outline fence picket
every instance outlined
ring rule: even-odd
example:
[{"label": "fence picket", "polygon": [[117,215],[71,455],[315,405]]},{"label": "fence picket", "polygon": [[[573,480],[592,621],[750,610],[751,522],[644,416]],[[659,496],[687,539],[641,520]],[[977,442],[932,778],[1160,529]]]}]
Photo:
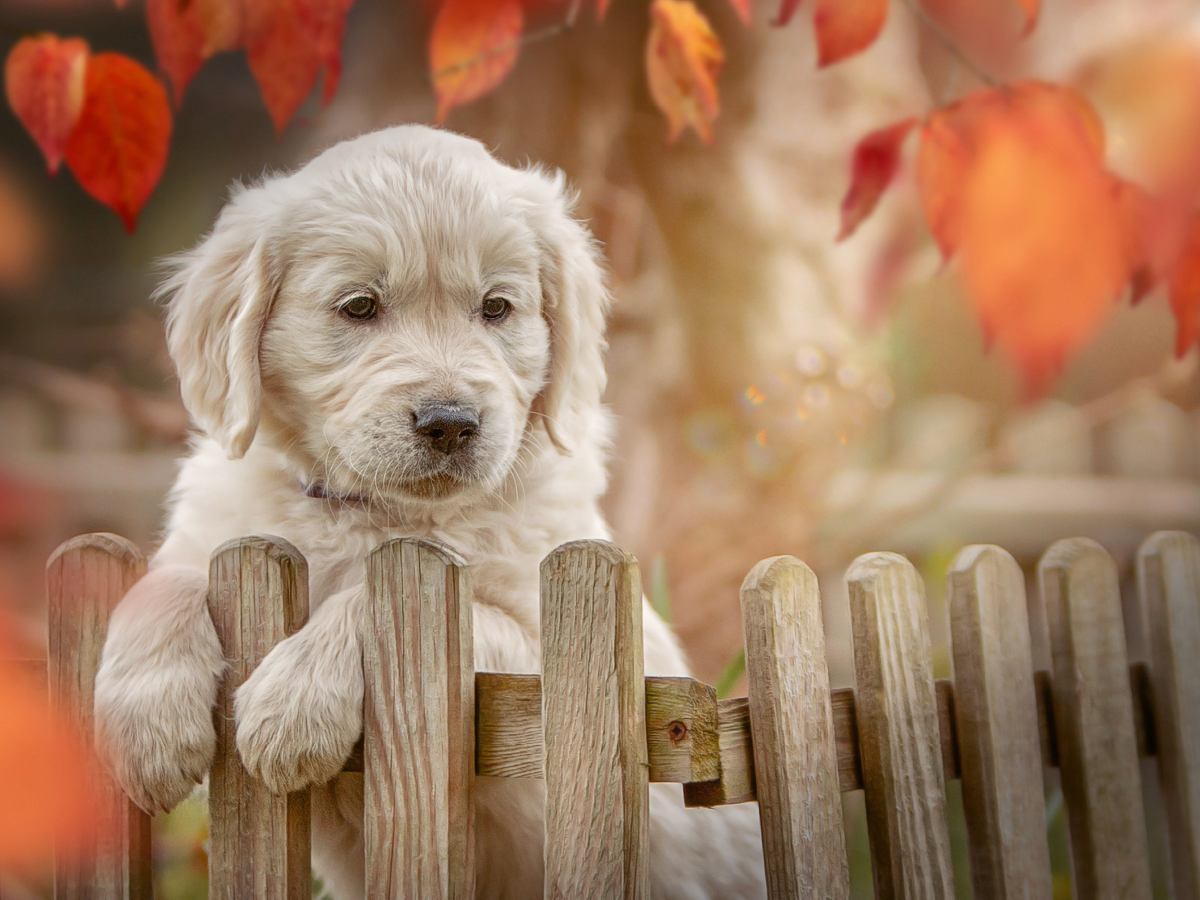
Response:
[{"label": "fence picket", "polygon": [[234,693],[278,642],[299,630],[308,617],[308,565],[298,550],[280,537],[254,536],[229,541],[214,552],[210,563],[209,608],[228,666],[218,694],[216,721],[217,749],[209,779],[209,897],[233,900],[251,897],[267,900],[300,900],[311,896],[309,793],[307,789],[282,796],[270,793],[264,784],[246,771],[235,748]]},{"label": "fence picket", "polygon": [[773,900],[798,900],[815,895],[830,900],[849,898],[849,877],[843,829],[840,790],[819,588],[813,571],[793,557],[778,557],[760,562],[747,576],[741,591],[754,762],[769,897]]},{"label": "fence picket", "polygon": [[1049,625],[1052,662],[1052,697],[1063,793],[1067,811],[1075,895],[1083,900],[1149,900],[1150,882],[1133,705],[1116,566],[1101,546],[1092,540],[1077,538],[1056,542],[1039,563],[1039,582]]},{"label": "fence picket", "polygon": [[541,565],[541,615],[543,675],[543,722],[545,745],[545,897],[550,900],[596,897],[642,900],[649,897],[648,833],[649,811],[641,589],[638,565],[631,555],[606,541],[575,541],[555,549]]},{"label": "fence picket", "polygon": [[1139,588],[1147,617],[1153,702],[1162,796],[1167,818],[1174,896],[1179,899],[1200,896],[1200,716],[1200,563],[1200,541],[1184,532],[1158,532],[1146,540],[1139,551],[1137,565]]},{"label": "fence picket", "polygon": [[[47,562],[47,584],[49,604],[48,637],[49,646],[48,681],[51,704],[74,722],[85,736],[92,736],[94,684],[106,633],[109,614],[130,587],[146,572],[146,561],[140,550],[123,538],[108,533],[79,536],[61,545]],[[151,896],[150,818],[130,801],[99,764],[89,773],[96,800],[96,853],[89,858],[58,858],[55,865],[54,890],[57,900],[148,900]]]},{"label": "fence picket", "polygon": [[[963,550],[948,575],[956,682],[934,682],[922,582],[905,558],[884,552],[861,556],[848,571],[856,689],[829,691],[817,580],[802,562],[783,556],[759,563],[742,586],[750,697],[716,701],[714,688],[689,678],[643,677],[641,577],[633,557],[606,541],[580,541],[557,548],[541,568],[543,676],[474,673],[471,596],[465,561],[439,543],[407,538],[384,543],[367,560],[364,738],[346,770],[365,771],[366,887],[371,897],[467,899],[474,895],[473,782],[475,775],[545,779],[545,897],[649,898],[649,781],[683,783],[686,806],[711,806],[759,800],[770,897],[849,897],[839,793],[863,787],[878,900],[951,900],[953,880],[945,813],[945,782],[962,777],[976,900],[1048,899],[1051,889],[1041,798],[1042,766],[1060,767],[1069,825],[1075,894],[1080,900],[1150,900],[1150,878],[1137,756],[1158,755],[1168,819],[1174,895],[1195,896],[1200,880],[1200,668],[1200,540],[1181,532],[1159,532],[1142,544],[1137,567],[1150,661],[1129,665],[1115,564],[1097,543],[1082,538],[1058,542],[1043,557],[1027,609],[1021,572],[1009,553],[990,545]],[[297,631],[308,617],[307,563],[286,540],[261,535],[227,542],[212,555],[208,606],[230,666],[217,699],[218,748],[210,777],[210,897],[300,900],[310,893],[309,794],[272,795],[242,768],[235,746],[234,693],[277,642]],[[47,563],[50,700],[90,733],[94,679],[111,609],[146,569],[137,548],[114,535],[85,535],[61,546]],[[150,821],[98,770],[101,851],[93,860],[56,860],[55,897],[106,900],[150,898]],[[1045,610],[1051,673],[1033,671],[1030,611]]]},{"label": "fence picket", "polygon": [[894,553],[872,553],[859,557],[845,575],[849,589],[856,687],[855,700],[876,897],[881,900],[951,900],[955,894],[946,820],[943,763],[923,585],[911,563]]},{"label": "fence picket", "polygon": [[969,837],[970,866],[975,900],[1014,900],[1052,896],[1050,860],[1044,825],[1043,774],[1028,617],[1023,573],[1011,555],[995,546],[970,546],[960,552],[948,573],[956,716],[962,772],[963,798]]},{"label": "fence picket", "polygon": [[466,900],[475,896],[473,814],[475,698],[471,596],[465,560],[447,547],[430,541],[405,538],[386,542],[369,556],[367,566],[368,599],[364,627],[364,785],[367,897],[421,900]]}]

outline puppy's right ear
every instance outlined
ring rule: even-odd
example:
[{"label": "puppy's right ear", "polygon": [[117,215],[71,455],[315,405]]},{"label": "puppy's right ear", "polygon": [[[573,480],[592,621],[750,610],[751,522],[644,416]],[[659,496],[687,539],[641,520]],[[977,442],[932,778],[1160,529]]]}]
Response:
[{"label": "puppy's right ear", "polygon": [[231,458],[243,457],[258,428],[261,394],[259,344],[278,287],[279,277],[273,270],[262,189],[254,188],[238,192],[223,210],[210,234],[195,248],[168,261],[169,273],[157,293],[168,302],[167,343],[179,375],[183,402],[195,422],[222,445]]}]

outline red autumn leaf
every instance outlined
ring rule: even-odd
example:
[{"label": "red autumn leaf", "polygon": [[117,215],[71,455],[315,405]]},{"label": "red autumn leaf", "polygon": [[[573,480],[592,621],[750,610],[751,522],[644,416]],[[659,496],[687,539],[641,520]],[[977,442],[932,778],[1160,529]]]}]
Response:
[{"label": "red autumn leaf", "polygon": [[1110,178],[1097,163],[1092,145],[1069,116],[1054,120],[1012,102],[978,123],[974,136],[974,150],[961,191],[959,234],[963,281],[985,330],[1018,363],[1029,394],[1041,392],[1069,356],[1089,338],[1110,311],[1128,276],[1119,211]]},{"label": "red autumn leaf", "polygon": [[437,120],[440,124],[452,108],[472,101],[490,92],[505,79],[515,64],[519,50],[519,41],[524,25],[524,14],[519,0],[445,0],[433,25],[429,46],[430,66],[438,105]]},{"label": "red autumn leaf", "polygon": [[852,56],[866,49],[876,40],[885,22],[888,9],[888,0],[818,0],[814,21],[818,47],[818,66],[824,67]]},{"label": "red autumn leaf", "polygon": [[646,49],[646,63],[650,94],[669,121],[669,142],[674,142],[686,127],[691,126],[707,144],[712,142],[712,125],[719,113],[719,98],[716,81],[725,59],[723,47],[706,19],[689,0],[654,0],[651,9],[651,28]]},{"label": "red autumn leaf", "polygon": [[1182,357],[1194,343],[1200,342],[1200,217],[1195,217],[1192,222],[1170,283],[1170,303],[1177,323],[1176,354]]},{"label": "red autumn leaf", "polygon": [[32,136],[45,157],[51,174],[56,173],[62,160],[67,142],[78,120],[83,106],[85,79],[89,49],[85,41],[77,38],[61,39],[51,33],[20,40],[11,50],[6,60],[5,75],[7,96],[13,111]]},{"label": "red autumn leaf", "polygon": [[205,61],[216,53],[234,49],[240,42],[242,26],[240,5],[233,0],[147,0],[146,13],[149,32],[160,68],[170,80],[176,105],[180,105],[187,86]]},{"label": "red autumn leaf", "polygon": [[870,133],[859,142],[855,149],[852,165],[851,185],[841,204],[841,225],[837,240],[841,241],[853,234],[861,222],[871,214],[884,191],[894,178],[899,162],[899,152],[902,143],[917,122],[916,118],[910,118]]},{"label": "red autumn leaf", "polygon": [[66,162],[80,184],[91,196],[116,211],[129,231],[133,231],[139,212],[157,184],[165,167],[172,128],[170,107],[163,84],[136,61],[118,53],[103,53],[92,57],[87,67],[85,99],[80,119],[66,147]]},{"label": "red autumn leaf", "polygon": [[244,36],[248,60],[278,134],[282,132],[301,104],[311,93],[318,77],[324,69],[325,81],[322,100],[327,103],[332,97],[341,73],[341,47],[345,18],[354,0],[256,0],[245,7]]},{"label": "red autumn leaf", "polygon": [[801,4],[801,0],[782,0],[779,11],[775,19],[771,23],[773,26],[780,27],[787,25],[790,21]]}]

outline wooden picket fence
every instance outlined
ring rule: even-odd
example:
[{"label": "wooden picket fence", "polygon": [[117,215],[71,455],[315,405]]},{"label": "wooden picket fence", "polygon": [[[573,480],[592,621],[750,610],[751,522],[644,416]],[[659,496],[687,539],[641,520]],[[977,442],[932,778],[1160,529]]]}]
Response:
[{"label": "wooden picket fence", "polygon": [[[1144,542],[1137,560],[1138,612],[1148,637],[1148,660],[1129,664],[1116,564],[1098,544],[1081,538],[1056,542],[1039,563],[1040,598],[1027,607],[1024,576],[1008,552],[993,546],[971,546],[960,553],[948,577],[954,680],[934,681],[923,584],[910,562],[890,552],[862,555],[848,571],[856,687],[830,692],[817,579],[805,564],[787,556],[762,561],[741,590],[749,698],[718,700],[713,687],[688,679],[643,676],[641,579],[635,559],[614,545],[592,540],[567,544],[552,552],[541,568],[543,674],[539,676],[475,673],[472,655],[471,592],[467,565],[451,548],[405,538],[384,543],[367,559],[364,742],[346,768],[364,772],[367,896],[424,899],[473,897],[473,782],[476,777],[545,778],[545,896],[549,898],[648,898],[648,782],[682,782],[689,807],[758,801],[769,895],[773,898],[847,898],[849,885],[840,793],[864,790],[876,895],[882,900],[953,896],[944,784],[961,777],[975,900],[1052,897],[1043,802],[1043,769],[1059,767],[1068,820],[1076,898],[1149,898],[1151,894],[1139,756],[1158,755],[1176,900],[1200,897],[1200,542],[1185,532],[1159,532]],[[275,797],[243,770],[233,744],[232,693],[277,642],[303,625],[308,610],[306,562],[285,540],[255,536],[227,543],[211,559],[210,606],[230,664],[216,712],[219,746],[210,777],[210,897],[299,898],[310,896],[308,792]],[[146,568],[143,554],[119,536],[87,535],[64,544],[49,561],[51,694],[54,702],[90,726],[93,681],[110,609]],[[148,819],[97,771],[105,812],[103,852],[84,863],[59,863],[56,897],[149,898],[151,857]],[[1041,628],[1051,652],[1051,671],[1034,672],[1030,636]]]}]

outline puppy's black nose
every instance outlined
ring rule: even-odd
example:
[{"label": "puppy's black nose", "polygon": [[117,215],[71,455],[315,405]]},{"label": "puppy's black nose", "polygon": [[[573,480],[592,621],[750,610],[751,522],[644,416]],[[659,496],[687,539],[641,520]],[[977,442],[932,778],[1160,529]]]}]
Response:
[{"label": "puppy's black nose", "polygon": [[427,439],[435,451],[448,455],[464,448],[477,433],[479,422],[478,414],[471,409],[456,405],[434,404],[422,408],[413,414],[415,431]]}]

